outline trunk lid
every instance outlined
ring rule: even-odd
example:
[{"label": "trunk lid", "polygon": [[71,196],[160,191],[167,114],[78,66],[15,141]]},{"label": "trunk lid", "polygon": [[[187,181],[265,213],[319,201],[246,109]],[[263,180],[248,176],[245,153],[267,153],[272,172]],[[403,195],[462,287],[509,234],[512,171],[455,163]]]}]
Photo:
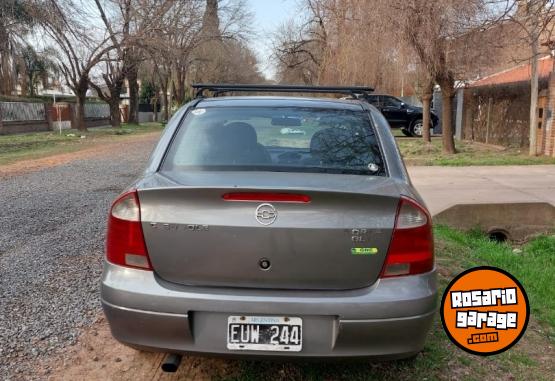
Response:
[{"label": "trunk lid", "polygon": [[[166,281],[189,285],[286,289],[351,289],[369,286],[376,281],[382,268],[391,238],[399,195],[395,181],[385,177],[296,173],[239,172],[199,172],[191,174],[170,173],[154,175],[139,187],[143,231],[150,259],[155,272]],[[312,200],[307,203],[270,202],[277,214],[274,223],[262,225],[256,218],[256,210],[263,202],[225,201],[222,195],[235,192],[271,192],[304,194]],[[264,259],[270,262],[270,268],[266,270],[260,265]]]}]

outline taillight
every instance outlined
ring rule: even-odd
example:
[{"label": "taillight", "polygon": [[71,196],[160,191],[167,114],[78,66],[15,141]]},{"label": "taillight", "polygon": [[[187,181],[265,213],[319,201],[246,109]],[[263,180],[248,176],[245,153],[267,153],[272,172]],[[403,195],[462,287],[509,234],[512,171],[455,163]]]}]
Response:
[{"label": "taillight", "polygon": [[106,253],[106,257],[109,262],[118,265],[148,270],[152,270],[145,243],[141,224],[140,207],[137,192],[135,190],[122,194],[113,204],[110,211],[108,224]]},{"label": "taillight", "polygon": [[388,277],[419,274],[431,271],[434,266],[434,249],[431,217],[424,207],[420,205],[415,201],[406,197],[401,197],[397,212],[392,238],[383,269],[380,277]]}]

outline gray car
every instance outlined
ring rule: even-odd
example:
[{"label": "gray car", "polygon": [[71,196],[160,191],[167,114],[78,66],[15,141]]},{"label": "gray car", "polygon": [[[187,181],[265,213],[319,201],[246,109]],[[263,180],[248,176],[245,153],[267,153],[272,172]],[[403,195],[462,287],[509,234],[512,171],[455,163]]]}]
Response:
[{"label": "gray car", "polygon": [[105,265],[101,286],[102,304],[114,338],[134,348],[177,354],[188,353],[233,356],[327,358],[371,357],[392,359],[412,357],[422,349],[436,309],[436,285],[431,218],[423,202],[411,184],[387,122],[376,108],[363,101],[279,96],[230,96],[222,97],[199,97],[179,110],[166,127],[143,175],[113,203],[109,216]]}]

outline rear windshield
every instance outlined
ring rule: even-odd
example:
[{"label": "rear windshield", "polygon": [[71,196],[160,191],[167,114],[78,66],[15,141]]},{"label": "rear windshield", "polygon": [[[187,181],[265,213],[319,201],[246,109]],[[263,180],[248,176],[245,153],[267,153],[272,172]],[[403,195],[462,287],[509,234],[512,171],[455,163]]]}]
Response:
[{"label": "rear windshield", "polygon": [[162,168],[171,171],[204,170],[259,171],[333,173],[372,175],[384,175],[384,166],[378,143],[368,115],[362,111],[319,109],[311,108],[216,107],[192,109],[187,115],[171,146]]}]

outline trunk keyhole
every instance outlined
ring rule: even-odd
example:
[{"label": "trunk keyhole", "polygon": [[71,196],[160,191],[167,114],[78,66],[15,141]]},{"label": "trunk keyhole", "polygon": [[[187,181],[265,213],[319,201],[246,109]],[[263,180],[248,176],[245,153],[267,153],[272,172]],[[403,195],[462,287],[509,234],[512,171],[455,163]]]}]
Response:
[{"label": "trunk keyhole", "polygon": [[271,262],[267,259],[266,258],[262,258],[261,260],[260,258],[259,264],[260,268],[265,271],[269,270],[271,266]]}]

